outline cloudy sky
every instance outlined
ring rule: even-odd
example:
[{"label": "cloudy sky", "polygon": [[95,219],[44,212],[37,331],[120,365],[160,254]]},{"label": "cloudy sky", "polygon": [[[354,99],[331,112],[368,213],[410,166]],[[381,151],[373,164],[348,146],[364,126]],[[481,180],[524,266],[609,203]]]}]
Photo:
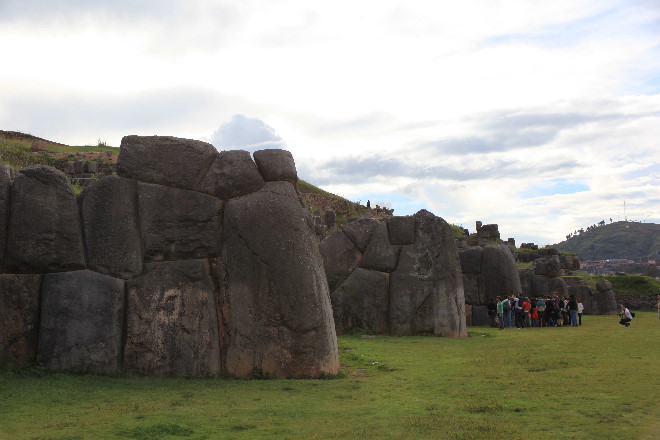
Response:
[{"label": "cloudy sky", "polygon": [[165,0],[0,0],[0,129],[21,131],[71,145],[95,144],[99,139],[117,147],[125,134],[168,135],[205,140],[222,149],[286,148],[294,154],[300,178],[355,201],[391,204],[397,214],[411,214],[422,208],[473,231],[475,220],[499,224],[502,236],[543,245],[562,241],[569,232],[611,218],[660,223],[660,0],[637,1],[581,0],[375,1],[243,0],[239,1]]}]

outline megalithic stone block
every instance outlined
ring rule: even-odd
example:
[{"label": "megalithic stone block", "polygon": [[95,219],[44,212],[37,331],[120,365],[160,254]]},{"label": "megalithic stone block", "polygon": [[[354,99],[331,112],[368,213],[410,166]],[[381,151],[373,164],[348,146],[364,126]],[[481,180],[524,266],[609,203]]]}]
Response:
[{"label": "megalithic stone block", "polygon": [[11,186],[11,173],[9,167],[8,167],[0,163],[0,274],[2,271],[7,234],[7,228],[10,204]]},{"label": "megalithic stone block", "polygon": [[145,264],[145,274],[127,282],[126,335],[124,349],[124,372],[141,375],[178,376],[217,375],[221,370],[221,364],[217,313],[213,285],[207,260],[187,260],[182,261]]},{"label": "megalithic stone block", "polygon": [[121,148],[117,163],[117,172],[119,176],[130,178],[141,181],[177,187],[185,189],[196,190],[207,171],[217,156],[217,151],[213,145],[201,141],[165,136],[133,136],[124,136],[121,142]]},{"label": "megalithic stone block", "polygon": [[138,183],[138,203],[140,214],[141,235],[144,245],[145,261],[165,261],[183,259],[195,259],[219,256],[222,222],[221,214],[222,201],[207,194],[154,184]]},{"label": "megalithic stone block", "polygon": [[0,274],[0,362],[9,362],[24,365],[34,360],[37,352],[37,342],[39,326],[39,306],[41,283],[41,275],[27,274]]},{"label": "megalithic stone block", "polygon": [[41,314],[38,347],[38,356],[45,367],[56,370],[67,370],[111,373],[121,370],[121,348],[124,308],[124,281],[119,279],[87,270],[43,275],[41,299]]},{"label": "megalithic stone block", "polygon": [[82,209],[83,226],[87,256],[88,267],[97,272],[124,279],[129,279],[142,273],[142,264],[143,260],[139,224],[139,216],[137,202],[137,181],[114,176],[106,176],[95,183],[85,188],[80,196]]},{"label": "megalithic stone block", "polygon": [[249,152],[241,150],[232,150],[230,151],[223,151],[219,153],[200,184],[198,190],[224,200],[252,193],[260,189],[265,183],[256,165],[250,156]]},{"label": "megalithic stone block", "polygon": [[63,173],[51,167],[36,165],[21,170],[15,179],[12,187],[5,267],[7,273],[40,273],[66,271],[85,268],[85,263],[80,215],[75,194]]},{"label": "megalithic stone block", "polygon": [[338,373],[339,365],[335,331],[327,284],[317,244],[305,222],[304,215],[294,186],[288,182],[268,182],[260,191],[227,202],[225,207],[223,253],[226,257],[224,285],[223,290],[229,311],[226,318],[228,339],[226,351],[226,371],[244,377],[263,373],[274,377],[313,376]]},{"label": "megalithic stone block", "polygon": [[292,154],[288,151],[280,149],[266,149],[264,150],[255,151],[253,155],[256,163],[263,177],[266,182],[273,181],[289,181],[293,183],[297,183],[297,173],[294,160]]}]

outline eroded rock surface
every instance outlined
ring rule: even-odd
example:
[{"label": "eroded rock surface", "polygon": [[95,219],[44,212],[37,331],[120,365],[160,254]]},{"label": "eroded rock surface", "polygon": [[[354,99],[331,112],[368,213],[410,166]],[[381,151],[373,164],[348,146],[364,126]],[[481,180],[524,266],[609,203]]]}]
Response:
[{"label": "eroded rock surface", "polygon": [[39,309],[41,282],[41,275],[27,274],[0,274],[0,362],[9,362],[22,365],[31,362],[35,358],[37,351],[37,342],[39,326]]}]

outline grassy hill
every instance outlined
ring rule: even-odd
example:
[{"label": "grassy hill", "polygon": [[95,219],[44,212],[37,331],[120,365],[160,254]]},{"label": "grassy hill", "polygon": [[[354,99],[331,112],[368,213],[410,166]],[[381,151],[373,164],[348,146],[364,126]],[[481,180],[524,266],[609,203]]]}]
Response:
[{"label": "grassy hill", "polygon": [[560,251],[571,252],[577,254],[581,260],[629,258],[638,261],[642,259],[651,258],[660,259],[660,225],[651,223],[624,222],[620,221],[595,228],[573,236],[567,240],[555,245]]}]

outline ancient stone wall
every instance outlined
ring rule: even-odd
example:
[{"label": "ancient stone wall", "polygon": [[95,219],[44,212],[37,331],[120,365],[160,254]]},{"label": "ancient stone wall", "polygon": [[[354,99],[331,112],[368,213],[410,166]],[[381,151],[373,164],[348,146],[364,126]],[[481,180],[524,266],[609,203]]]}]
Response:
[{"label": "ancient stone wall", "polygon": [[459,249],[466,304],[470,305],[472,325],[489,325],[487,306],[489,302],[494,302],[497,296],[503,297],[521,293],[521,284],[514,258],[507,244],[497,245],[473,246]]},{"label": "ancient stone wall", "polygon": [[295,186],[297,175],[292,154],[282,150],[255,151],[253,161],[248,151],[217,151],[212,145],[198,141],[166,137],[126,136],[122,141],[117,175],[104,177],[76,197],[62,172],[43,166],[28,167],[12,178],[9,168],[0,165],[0,340],[0,360],[21,363],[36,361],[50,369],[105,372],[121,371],[142,375],[213,375],[225,373],[248,377],[256,374],[277,377],[317,376],[338,373],[337,345],[328,288],[316,240],[308,227],[302,202]]},{"label": "ancient stone wall", "polygon": [[362,218],[346,224],[341,231],[336,231],[323,241],[320,246],[330,291],[336,329],[338,333],[358,331],[380,334],[407,335],[440,335],[452,337],[466,337],[463,287],[457,250],[451,227],[442,219],[423,209],[413,216],[395,216],[380,222],[370,218]]}]

